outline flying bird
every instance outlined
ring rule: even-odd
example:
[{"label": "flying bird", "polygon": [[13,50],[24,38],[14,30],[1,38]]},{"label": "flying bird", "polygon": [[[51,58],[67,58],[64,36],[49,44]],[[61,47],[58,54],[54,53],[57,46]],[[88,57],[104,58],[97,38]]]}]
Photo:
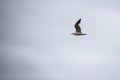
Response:
[{"label": "flying bird", "polygon": [[85,35],[87,34],[83,34],[81,31],[81,27],[78,25],[81,23],[81,19],[79,19],[75,24],[74,26],[76,30],[76,32],[71,34],[77,36]]}]

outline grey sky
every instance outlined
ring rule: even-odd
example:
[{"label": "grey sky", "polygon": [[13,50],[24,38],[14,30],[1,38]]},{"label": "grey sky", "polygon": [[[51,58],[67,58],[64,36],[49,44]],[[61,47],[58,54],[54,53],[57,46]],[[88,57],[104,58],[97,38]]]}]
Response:
[{"label": "grey sky", "polygon": [[[119,39],[120,31],[119,33],[120,25],[120,15],[119,6],[120,1],[118,0],[69,0],[14,0],[8,1],[10,0],[0,0],[0,14],[1,18],[0,21],[0,40],[1,46],[0,50],[1,54],[0,66],[2,79],[11,80],[119,80],[120,66],[119,60],[120,52],[120,37]],[[79,18],[83,18],[81,24],[82,32],[88,34],[85,36],[77,37],[69,34],[75,32],[74,25]]]}]

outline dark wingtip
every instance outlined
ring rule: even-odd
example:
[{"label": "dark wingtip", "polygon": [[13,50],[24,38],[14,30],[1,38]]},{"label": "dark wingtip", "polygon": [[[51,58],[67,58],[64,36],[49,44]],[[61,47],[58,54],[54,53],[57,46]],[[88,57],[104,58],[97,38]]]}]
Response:
[{"label": "dark wingtip", "polygon": [[81,22],[81,17],[77,22],[77,24]]},{"label": "dark wingtip", "polygon": [[81,18],[78,20],[81,21]]}]

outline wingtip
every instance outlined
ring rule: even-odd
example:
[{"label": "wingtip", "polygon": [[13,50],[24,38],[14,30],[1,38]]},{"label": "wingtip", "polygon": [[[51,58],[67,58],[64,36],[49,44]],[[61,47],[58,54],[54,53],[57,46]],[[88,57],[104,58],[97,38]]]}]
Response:
[{"label": "wingtip", "polygon": [[81,21],[81,17],[79,20]]},{"label": "wingtip", "polygon": [[81,17],[78,21],[79,24],[81,21]]}]

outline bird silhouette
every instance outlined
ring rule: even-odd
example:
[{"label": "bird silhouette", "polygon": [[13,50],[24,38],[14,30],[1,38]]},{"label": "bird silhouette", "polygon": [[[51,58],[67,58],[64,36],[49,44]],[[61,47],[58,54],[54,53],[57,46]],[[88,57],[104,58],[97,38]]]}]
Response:
[{"label": "bird silhouette", "polygon": [[74,26],[76,30],[76,32],[71,34],[77,36],[85,35],[87,34],[83,34],[81,30],[81,27],[78,25],[81,23],[81,19],[79,19],[75,24]]}]

